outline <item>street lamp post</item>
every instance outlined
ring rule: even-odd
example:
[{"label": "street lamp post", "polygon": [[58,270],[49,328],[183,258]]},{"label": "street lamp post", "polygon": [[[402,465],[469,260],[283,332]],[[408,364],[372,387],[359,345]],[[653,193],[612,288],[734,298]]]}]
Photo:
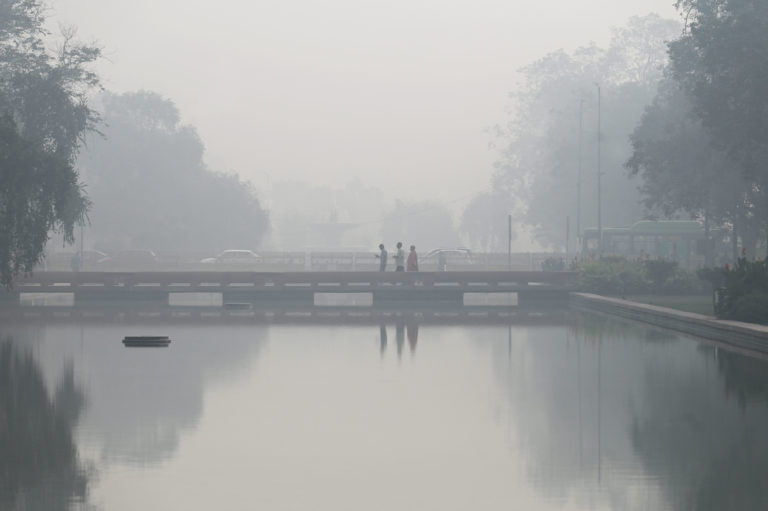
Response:
[{"label": "street lamp post", "polygon": [[601,129],[601,89],[599,84],[596,84],[597,90],[597,212],[598,234],[598,256],[602,257],[603,251],[603,237],[602,226],[601,203]]},{"label": "street lamp post", "polygon": [[582,175],[582,148],[583,118],[583,95],[580,99],[579,114],[578,154],[577,194],[576,230],[576,238],[577,242],[576,253],[578,254],[581,249],[582,236],[581,225],[581,197]]}]

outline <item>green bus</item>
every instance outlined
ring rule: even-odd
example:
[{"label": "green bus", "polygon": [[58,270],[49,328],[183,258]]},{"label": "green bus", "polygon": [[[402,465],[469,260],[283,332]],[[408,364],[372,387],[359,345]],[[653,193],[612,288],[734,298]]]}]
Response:
[{"label": "green bus", "polygon": [[[664,259],[677,261],[682,267],[695,268],[703,266],[705,261],[705,232],[702,224],[697,221],[681,221],[677,220],[661,221],[644,220],[637,222],[630,227],[624,228],[611,227],[603,229],[603,255],[613,255],[641,259]],[[596,256],[599,250],[599,234],[597,228],[589,228],[584,231],[582,239],[582,257]]]}]

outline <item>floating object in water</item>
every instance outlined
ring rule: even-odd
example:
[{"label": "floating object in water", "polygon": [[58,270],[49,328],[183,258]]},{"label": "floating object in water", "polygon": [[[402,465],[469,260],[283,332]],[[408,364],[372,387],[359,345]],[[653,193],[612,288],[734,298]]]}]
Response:
[{"label": "floating object in water", "polygon": [[171,342],[168,336],[126,336],[122,341],[125,347],[167,347]]}]

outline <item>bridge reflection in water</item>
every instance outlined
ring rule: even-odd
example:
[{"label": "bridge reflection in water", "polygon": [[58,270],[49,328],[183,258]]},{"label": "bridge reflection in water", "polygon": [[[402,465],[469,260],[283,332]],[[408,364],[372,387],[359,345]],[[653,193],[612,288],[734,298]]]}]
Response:
[{"label": "bridge reflection in water", "polygon": [[445,306],[428,308],[344,307],[254,307],[239,309],[232,309],[221,307],[142,307],[129,302],[110,306],[85,306],[63,307],[32,306],[28,307],[0,307],[0,320],[7,323],[43,320],[47,323],[120,322],[139,321],[143,323],[167,323],[171,322],[209,324],[341,324],[379,325],[383,322],[406,322],[419,324],[450,325],[519,325],[523,326],[548,325],[564,325],[572,313],[562,307],[523,309],[504,307],[455,307]]}]

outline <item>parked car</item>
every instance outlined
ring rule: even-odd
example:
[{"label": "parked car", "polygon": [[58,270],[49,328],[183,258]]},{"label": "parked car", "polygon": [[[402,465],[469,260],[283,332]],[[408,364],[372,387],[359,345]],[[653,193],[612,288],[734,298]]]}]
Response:
[{"label": "parked car", "polygon": [[81,270],[86,271],[92,271],[97,270],[105,263],[110,260],[109,256],[103,252],[95,250],[84,250],[82,253]]},{"label": "parked car", "polygon": [[429,251],[421,260],[428,260],[433,258],[437,258],[437,271],[447,271],[447,263],[449,258],[455,262],[461,261],[465,264],[472,264],[472,254],[470,249],[464,248],[440,248]]},{"label": "parked car", "polygon": [[253,264],[257,264],[261,262],[261,257],[250,250],[226,250],[212,258],[208,258],[201,260],[201,263],[210,264],[244,265]]},{"label": "parked car", "polygon": [[75,251],[53,252],[46,255],[39,269],[49,271],[95,271],[100,269],[103,262],[110,260],[106,253],[94,250],[84,250],[82,253]]}]

